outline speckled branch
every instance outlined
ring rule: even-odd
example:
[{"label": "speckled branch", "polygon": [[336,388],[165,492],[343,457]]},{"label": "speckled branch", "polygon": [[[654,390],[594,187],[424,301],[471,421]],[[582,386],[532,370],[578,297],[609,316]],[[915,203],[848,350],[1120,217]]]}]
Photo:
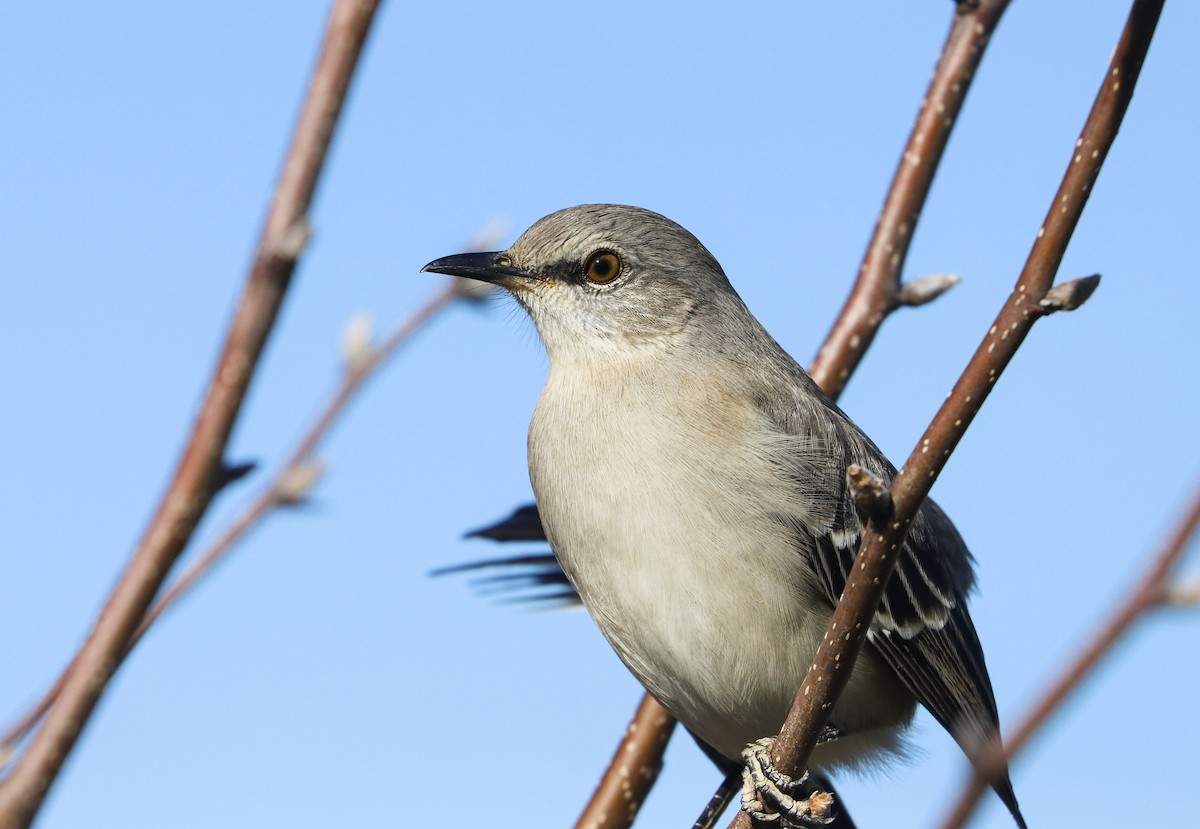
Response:
[{"label": "speckled branch", "polygon": [[[1087,293],[1077,288],[1061,290],[1045,303],[1065,250],[1129,103],[1162,6],[1162,0],[1137,0],[1049,211],[1015,287],[950,394],[891,485],[894,513],[885,527],[869,525],[841,601],[771,755],[778,770],[794,775],[804,768],[836,699],[848,680],[910,524],[948,458],[1006,366],[1037,320],[1067,306],[1053,298],[1062,294],[1077,297]],[[751,820],[741,813],[733,825],[749,829]]]},{"label": "speckled branch", "polygon": [[812,377],[831,398],[837,399],[874,338],[883,319],[900,306],[918,304],[926,291],[904,289],[900,277],[918,220],[952,130],[988,42],[1008,4],[1008,0],[961,0],[956,7],[954,20],[929,87],[893,179],[851,293],[808,371]]},{"label": "speckled branch", "polygon": [[338,0],[332,10],[323,47],[238,308],[231,322],[224,347],[188,443],[170,485],[132,559],[113,590],[94,627],[69,668],[58,701],[49,712],[24,753],[0,786],[0,829],[16,829],[30,825],[116,669],[133,633],[212,499],[221,480],[221,464],[229,436],[308,235],[306,216],[349,84],[378,3],[365,0]]},{"label": "speckled branch", "polygon": [[596,790],[576,825],[578,829],[621,829],[631,826],[645,798],[656,781],[662,766],[663,754],[676,721],[654,698],[645,694]]},{"label": "speckled branch", "polygon": [[[992,769],[1001,768],[1019,752],[1122,639],[1136,623],[1152,610],[1164,606],[1171,577],[1178,563],[1200,529],[1200,488],[1196,489],[1189,508],[1178,523],[1141,582],[1132,590],[1103,627],[1040,698],[1005,742],[1002,760],[994,757]],[[989,784],[989,775],[976,771],[942,824],[942,829],[962,829]]]}]

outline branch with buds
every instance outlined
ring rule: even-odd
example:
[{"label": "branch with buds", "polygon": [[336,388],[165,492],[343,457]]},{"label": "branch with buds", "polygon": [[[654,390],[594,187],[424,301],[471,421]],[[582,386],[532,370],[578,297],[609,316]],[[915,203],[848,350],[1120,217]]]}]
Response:
[{"label": "branch with buds", "polygon": [[[895,512],[881,523],[872,516],[846,586],[828,630],[773,749],[772,760],[778,772],[795,777],[803,771],[860,652],[896,560],[910,524],[948,459],[999,377],[1035,323],[1049,312],[1077,308],[1095,288],[1097,277],[1064,283],[1055,289],[1053,279],[1129,103],[1162,6],[1161,0],[1136,0],[1079,140],[1065,175],[1014,289],[953,389],[890,487]],[[742,812],[731,826],[750,829],[751,819]]]},{"label": "branch with buds", "polygon": [[228,480],[222,465],[227,443],[259,359],[273,326],[309,233],[306,218],[345,98],[378,4],[364,0],[338,0],[331,11],[322,48],[243,293],[230,325],[226,341],[190,438],[173,478],[129,565],[112,592],[90,634],[64,675],[57,701],[6,778],[0,784],[0,829],[19,829],[31,823],[121,661],[154,598],[222,483]]}]

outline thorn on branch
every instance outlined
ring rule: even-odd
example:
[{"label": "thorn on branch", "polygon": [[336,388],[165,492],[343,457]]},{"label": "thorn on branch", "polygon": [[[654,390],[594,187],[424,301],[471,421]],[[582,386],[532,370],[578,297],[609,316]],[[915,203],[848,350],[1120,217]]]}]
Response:
[{"label": "thorn on branch", "polygon": [[1094,292],[1098,286],[1101,278],[1099,274],[1095,274],[1061,283],[1051,288],[1039,303],[1043,314],[1049,314],[1060,311],[1073,311],[1082,305]]},{"label": "thorn on branch", "polygon": [[276,501],[282,506],[296,506],[303,502],[312,488],[323,475],[325,471],[324,464],[318,461],[309,461],[292,466],[283,473],[276,484],[274,490]]},{"label": "thorn on branch", "polygon": [[960,276],[953,274],[929,274],[906,282],[900,287],[897,297],[897,301],[900,306],[917,307],[933,301],[960,282]]},{"label": "thorn on branch", "polygon": [[889,485],[881,478],[856,464],[852,464],[847,471],[847,479],[855,505],[877,526],[882,526],[890,519],[893,509],[893,503]]}]

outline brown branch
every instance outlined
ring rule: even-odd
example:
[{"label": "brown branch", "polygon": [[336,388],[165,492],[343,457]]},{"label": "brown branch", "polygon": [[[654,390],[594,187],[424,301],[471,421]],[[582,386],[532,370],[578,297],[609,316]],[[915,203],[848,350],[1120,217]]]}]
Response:
[{"label": "brown branch", "polygon": [[[394,329],[379,346],[369,345],[369,331],[358,341],[351,323],[346,352],[346,370],[340,384],[276,476],[264,486],[239,515],[180,575],[156,600],[136,629],[122,656],[127,656],[153,624],[174,604],[215,568],[244,537],[275,509],[300,503],[324,471],[315,459],[316,449],[352,400],[374,373],[442,310],[458,298],[474,299],[477,283],[455,277],[445,288],[434,295]],[[14,752],[17,744],[37,723],[56,701],[66,677],[65,671],[40,700],[0,735],[0,769]],[[490,248],[491,236],[480,236],[469,249]]]},{"label": "brown branch", "polygon": [[[892,484],[894,515],[883,528],[870,523],[834,617],[773,749],[772,760],[781,772],[795,776],[804,768],[833,706],[850,675],[911,522],[950,455],[997,380],[1036,321],[1044,316],[1047,309],[1039,303],[1051,292],[1053,278],[1127,108],[1161,8],[1162,0],[1136,0],[1120,41],[1055,198],[1012,293],[949,396]],[[749,829],[750,817],[740,813],[733,825]]]},{"label": "brown branch", "polygon": [[957,3],[952,25],[925,98],[896,171],[852,291],[811,366],[808,373],[831,398],[837,399],[873,340],[882,320],[899,306],[908,304],[923,292],[915,288],[905,292],[901,285],[901,274],[915,228],[950,135],[988,41],[1008,4],[1008,0],[961,0]]},{"label": "brown branch", "polygon": [[595,793],[577,822],[578,829],[622,829],[631,825],[645,798],[654,784],[662,767],[662,758],[676,720],[650,695],[645,694]]},{"label": "brown branch", "polygon": [[49,711],[26,751],[0,786],[0,829],[14,829],[29,826],[118,665],[133,633],[214,495],[227,442],[259,358],[271,330],[307,237],[306,216],[345,96],[378,3],[365,0],[337,0],[331,14],[323,46],[244,291],[229,328],[224,348],[175,476],[130,563],[118,581],[91,632],[69,668],[57,704]]},{"label": "brown branch", "polygon": [[[899,307],[920,305],[935,299],[959,281],[957,277],[946,275],[924,277],[902,286],[900,276],[912,236],[948,139],[990,37],[1006,7],[1009,0],[961,0],[956,5],[953,22],[925,98],[896,171],[852,291],[808,372],[829,397],[836,400],[862,359],[883,319]],[[609,777],[617,763],[616,756],[597,788],[575,829],[583,829],[587,816],[598,813],[627,816],[627,820],[610,824],[613,829],[630,826],[636,813],[622,810],[620,801],[609,800],[619,788]],[[626,734],[657,728],[662,732],[658,742],[664,748],[676,721],[647,693]],[[656,767],[661,763],[661,751],[647,760]],[[622,742],[617,757],[625,750]]]},{"label": "brown branch", "polygon": [[1198,488],[1186,513],[1179,522],[1142,580],[1114,612],[1106,624],[1076,657],[1074,661],[1045,692],[1006,741],[1001,757],[994,757],[983,772],[976,771],[941,825],[943,829],[959,829],[966,823],[990,781],[1030,740],[1115,647],[1134,625],[1150,611],[1164,605],[1171,574],[1200,528],[1200,488]]}]

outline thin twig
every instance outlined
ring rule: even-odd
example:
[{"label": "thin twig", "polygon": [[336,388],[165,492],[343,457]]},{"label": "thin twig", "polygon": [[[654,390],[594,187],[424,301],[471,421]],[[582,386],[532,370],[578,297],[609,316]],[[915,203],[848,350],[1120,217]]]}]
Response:
[{"label": "thin twig", "polygon": [[[1034,324],[1047,310],[1039,304],[1051,289],[1058,266],[1129,103],[1162,4],[1161,0],[1137,0],[1051,207],[1013,291],[947,399],[891,485],[895,512],[885,528],[870,524],[833,619],[771,754],[777,769],[793,776],[804,768],[836,700],[848,680],[910,524],[948,458],[995,383]],[[742,812],[732,825],[749,829],[751,819]]]},{"label": "thin twig", "polygon": [[[266,484],[242,511],[201,554],[197,556],[156,600],[136,629],[123,655],[127,656],[153,624],[172,606],[214,569],[245,536],[275,509],[300,503],[320,475],[320,466],[315,459],[316,450],[351,401],[374,374],[421,329],[456,299],[473,297],[468,292],[474,288],[467,280],[456,278],[420,306],[377,346],[365,344],[347,354],[346,369],[340,384],[275,477]],[[65,671],[40,700],[0,735],[0,769],[5,765],[4,758],[12,755],[16,746],[55,703],[66,676]],[[470,249],[489,248],[492,237],[480,236]]]},{"label": "thin twig", "polygon": [[943,829],[962,829],[989,784],[990,778],[1019,752],[1094,670],[1136,623],[1153,609],[1163,606],[1164,593],[1172,573],[1200,527],[1200,488],[1196,489],[1190,506],[1153,562],[1140,584],[1132,590],[1103,627],[1040,698],[1005,742],[1002,756],[993,758],[982,772],[976,770],[941,825]]},{"label": "thin twig", "polygon": [[113,590],[94,627],[69,668],[58,701],[49,712],[24,753],[0,787],[0,829],[18,829],[30,825],[116,669],[134,631],[214,496],[226,445],[259,358],[274,323],[308,233],[306,216],[353,73],[378,4],[367,0],[337,0],[331,13],[324,43],[281,175],[244,291],[229,328],[224,348],[175,476],[132,559]]},{"label": "thin twig", "polygon": [[[808,372],[829,397],[836,400],[862,359],[882,321],[899,307],[923,304],[941,295],[959,281],[955,276],[941,276],[920,280],[907,292],[900,279],[904,261],[936,169],[992,32],[1007,6],[1009,0],[961,0],[956,5],[953,21],[924,101],[891,184],[853,289]],[[647,693],[627,734],[658,726],[664,733],[658,743],[664,748],[676,721]],[[592,813],[626,814],[617,803],[604,800],[616,789],[608,777],[616,761],[601,780],[575,829],[584,829],[584,818]],[[610,824],[613,829],[631,826],[634,814],[628,814],[628,821]],[[660,765],[661,755],[647,760]],[[618,757],[625,748],[618,746]]]},{"label": "thin twig", "polygon": [[956,6],[953,22],[929,88],[896,171],[852,291],[809,370],[810,375],[831,398],[837,399],[873,340],[883,319],[898,307],[909,304],[923,293],[920,286],[905,293],[901,284],[901,274],[915,229],[950,135],[989,40],[1009,0],[960,0]]},{"label": "thin twig", "polygon": [[461,285],[456,281],[435,294],[402,323],[379,346],[369,347],[362,360],[349,363],[343,380],[276,477],[268,482],[242,513],[202,554],[197,557],[163,593],[150,609],[136,631],[131,648],[158,618],[218,564],[243,537],[274,509],[295,504],[302,499],[316,477],[306,477],[306,485],[297,490],[288,487],[286,481],[297,471],[314,467],[316,449],[366,381],[392,356],[437,314],[462,295]]}]

